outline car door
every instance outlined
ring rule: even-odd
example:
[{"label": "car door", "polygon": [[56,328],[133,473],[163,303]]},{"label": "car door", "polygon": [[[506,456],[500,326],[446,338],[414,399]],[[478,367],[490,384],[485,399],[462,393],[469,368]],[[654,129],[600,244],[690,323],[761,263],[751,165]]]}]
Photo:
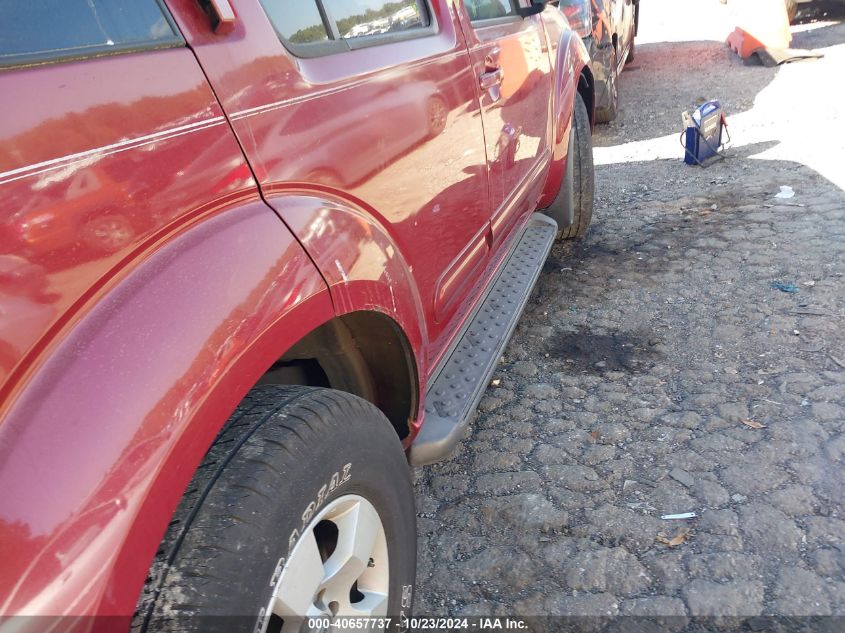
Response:
[{"label": "car door", "polygon": [[550,157],[549,132],[552,80],[547,42],[541,18],[536,15],[523,18],[517,14],[517,0],[464,0],[462,16],[478,92],[485,133],[490,185],[494,246],[500,244],[525,213],[534,209],[541,193],[544,171]]},{"label": "car door", "polygon": [[[452,337],[462,313],[458,305],[475,300],[468,289],[484,269],[489,251],[489,208],[485,148],[474,77],[468,61],[464,37],[449,0],[230,0],[236,15],[230,34],[213,34],[195,0],[171,0],[189,43],[197,54],[228,115],[270,205],[277,208],[287,194],[294,190],[337,197],[362,210],[388,233],[411,270],[424,305],[432,356],[437,357]],[[332,268],[361,267],[366,256],[325,225],[320,239],[332,249]]]}]

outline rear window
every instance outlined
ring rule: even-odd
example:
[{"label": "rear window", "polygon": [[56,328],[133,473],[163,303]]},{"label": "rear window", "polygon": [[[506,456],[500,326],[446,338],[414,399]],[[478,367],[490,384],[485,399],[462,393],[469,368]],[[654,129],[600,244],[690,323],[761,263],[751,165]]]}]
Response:
[{"label": "rear window", "polygon": [[1,0],[0,5],[0,66],[13,66],[114,53],[130,50],[176,46],[184,44],[168,14],[158,0]]}]

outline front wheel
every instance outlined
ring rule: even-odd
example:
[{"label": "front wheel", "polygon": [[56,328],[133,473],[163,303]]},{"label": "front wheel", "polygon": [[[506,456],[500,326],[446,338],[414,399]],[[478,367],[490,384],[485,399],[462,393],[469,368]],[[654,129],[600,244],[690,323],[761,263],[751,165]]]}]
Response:
[{"label": "front wheel", "polygon": [[134,631],[206,631],[287,633],[328,627],[335,619],[347,617],[391,618],[385,629],[396,630],[402,617],[410,616],[416,561],[416,519],[410,471],[396,432],[378,408],[354,396],[334,390],[284,386],[261,386],[252,391],[227,424],[194,477],[161,546],[135,615]]},{"label": "front wheel", "polygon": [[585,103],[579,93],[575,99],[573,116],[572,131],[567,159],[567,167],[563,189],[565,191],[571,191],[571,200],[573,211],[573,223],[559,232],[558,239],[581,239],[586,234],[592,219],[594,203],[594,169],[591,127]]}]

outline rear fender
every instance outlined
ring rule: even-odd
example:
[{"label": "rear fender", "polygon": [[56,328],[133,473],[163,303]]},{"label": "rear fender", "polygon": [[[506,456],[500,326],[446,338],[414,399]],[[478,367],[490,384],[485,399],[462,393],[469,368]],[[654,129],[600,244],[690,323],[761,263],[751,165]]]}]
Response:
[{"label": "rear fender", "polygon": [[[358,311],[376,311],[386,314],[400,326],[413,350],[427,349],[428,341],[423,305],[411,268],[404,257],[401,246],[389,230],[389,225],[377,212],[358,203],[320,192],[271,195],[268,200],[311,257],[328,285],[337,315]],[[427,366],[417,366],[417,373],[422,383],[427,373]],[[426,354],[417,354],[417,363],[424,363]],[[425,389],[421,383],[420,394]],[[411,428],[413,435],[418,428]]]},{"label": "rear fender", "polygon": [[[575,96],[578,92],[578,85],[584,73],[589,74],[589,55],[581,39],[572,31],[566,28],[560,34],[556,50],[555,69],[555,82],[552,107],[552,160],[543,192],[538,207],[544,209],[553,203],[560,189],[565,172]],[[592,82],[588,82],[588,89],[592,91]],[[592,100],[586,106],[590,108]],[[591,122],[593,117],[590,111]]]},{"label": "rear fender", "polygon": [[10,408],[0,427],[0,539],[4,560],[0,583],[0,613],[51,615],[110,615],[131,617],[150,564],[183,491],[217,433],[249,389],[278,357],[308,332],[333,317],[331,299],[322,278],[296,240],[264,203],[255,201],[197,223],[146,255],[81,313],[79,320],[56,344]]}]

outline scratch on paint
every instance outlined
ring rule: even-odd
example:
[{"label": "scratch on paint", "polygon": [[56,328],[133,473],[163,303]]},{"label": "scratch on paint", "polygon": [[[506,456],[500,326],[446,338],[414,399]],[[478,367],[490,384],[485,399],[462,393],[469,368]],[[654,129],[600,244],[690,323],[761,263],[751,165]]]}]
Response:
[{"label": "scratch on paint", "polygon": [[392,302],[392,305],[394,314],[398,313],[394,292],[393,286],[392,284],[388,286]]},{"label": "scratch on paint", "polygon": [[345,283],[348,283],[348,278],[346,272],[338,259],[336,259],[334,263],[339,271],[342,278]]}]

